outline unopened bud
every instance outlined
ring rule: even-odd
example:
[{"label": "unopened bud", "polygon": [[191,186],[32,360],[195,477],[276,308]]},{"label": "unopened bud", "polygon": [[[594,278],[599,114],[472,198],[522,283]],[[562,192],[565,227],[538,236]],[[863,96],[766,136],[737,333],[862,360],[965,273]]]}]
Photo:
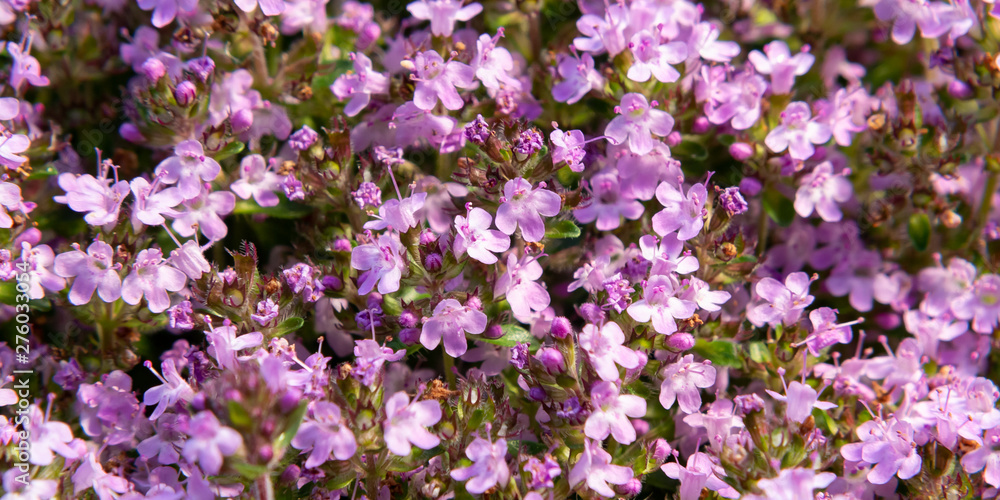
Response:
[{"label": "unopened bud", "polygon": [[141,66],[142,73],[147,79],[154,83],[160,80],[164,76],[166,75],[166,67],[158,58],[148,58]]},{"label": "unopened bud", "polygon": [[667,339],[666,345],[670,348],[677,351],[685,351],[693,348],[695,344],[695,337],[689,333],[675,333]]},{"label": "unopened bud", "polygon": [[560,351],[554,348],[547,347],[538,350],[535,357],[545,368],[548,373],[553,374],[559,374],[563,372],[565,364],[564,358]]},{"label": "unopened bud", "polygon": [[729,146],[729,152],[732,157],[738,161],[745,161],[754,155],[754,147],[748,143],[736,142]]},{"label": "unopened bud", "polygon": [[565,338],[573,333],[573,329],[571,323],[566,317],[560,316],[554,318],[550,327],[550,334],[557,339],[561,339]]},{"label": "unopened bud", "polygon": [[245,108],[237,111],[231,115],[230,122],[235,133],[242,133],[249,129],[253,123],[253,114],[251,110]]},{"label": "unopened bud", "polygon": [[443,259],[440,253],[435,252],[427,255],[424,259],[424,266],[428,271],[435,272],[441,269],[443,263]]},{"label": "unopened bud", "polygon": [[173,93],[175,100],[179,106],[185,107],[192,103],[197,96],[197,87],[191,82],[187,80],[183,81],[175,88]]},{"label": "unopened bud", "polygon": [[632,478],[622,485],[618,486],[617,489],[621,495],[630,497],[637,495],[641,492],[642,488],[642,484],[640,480],[636,478]]},{"label": "unopened bud", "polygon": [[657,461],[664,461],[670,455],[672,448],[666,440],[662,438],[657,438],[652,444],[650,449],[652,458]]},{"label": "unopened bud", "polygon": [[695,119],[692,128],[692,133],[699,134],[707,132],[711,128],[711,124],[707,118],[703,117],[699,117]]}]

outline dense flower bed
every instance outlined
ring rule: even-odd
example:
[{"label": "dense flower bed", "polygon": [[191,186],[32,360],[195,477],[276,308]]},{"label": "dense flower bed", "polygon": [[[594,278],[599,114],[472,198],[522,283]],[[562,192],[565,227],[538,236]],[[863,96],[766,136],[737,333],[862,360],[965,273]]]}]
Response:
[{"label": "dense flower bed", "polygon": [[0,22],[8,41],[0,58],[0,319],[0,466],[4,499],[334,498],[549,499],[612,497],[766,499],[985,498],[1000,489],[1000,357],[1000,242],[1000,9],[990,0],[715,0],[698,5],[688,0],[339,1],[334,0],[0,0]]}]

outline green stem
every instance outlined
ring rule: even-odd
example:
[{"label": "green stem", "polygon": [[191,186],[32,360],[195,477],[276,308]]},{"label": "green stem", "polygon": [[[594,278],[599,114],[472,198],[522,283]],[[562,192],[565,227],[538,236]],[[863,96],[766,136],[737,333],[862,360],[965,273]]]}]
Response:
[{"label": "green stem", "polygon": [[454,359],[442,349],[443,361],[443,368],[445,372],[446,381],[450,390],[456,390],[456,377],[453,371],[454,363]]},{"label": "green stem", "polygon": [[257,492],[257,498],[260,500],[276,500],[273,484],[269,473],[263,475],[256,480]]}]

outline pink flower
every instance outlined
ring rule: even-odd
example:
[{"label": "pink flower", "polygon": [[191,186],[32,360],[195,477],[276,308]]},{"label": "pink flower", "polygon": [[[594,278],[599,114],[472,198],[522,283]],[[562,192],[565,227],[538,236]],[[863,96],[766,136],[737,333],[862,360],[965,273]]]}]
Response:
[{"label": "pink flower", "polygon": [[169,265],[164,261],[161,250],[156,248],[143,249],[136,255],[132,270],[123,282],[121,291],[123,300],[128,304],[137,305],[145,295],[151,313],[159,313],[165,310],[170,304],[170,298],[167,291],[175,292],[179,291],[184,287],[187,278],[183,272]]},{"label": "pink flower", "polygon": [[852,322],[841,324],[836,324],[837,312],[829,307],[821,307],[811,312],[809,316],[813,331],[804,342],[813,356],[819,356],[821,350],[837,343],[849,343],[853,336],[851,326],[862,321],[863,319],[856,320]]},{"label": "pink flower", "polygon": [[878,419],[865,422],[857,428],[856,433],[861,442],[846,444],[841,449],[841,454],[846,460],[874,465],[867,475],[867,479],[873,484],[885,484],[895,476],[905,480],[911,478],[921,471],[922,461],[913,438],[914,431],[910,424],[892,417],[888,422]]},{"label": "pink flower", "polygon": [[421,110],[429,111],[433,109],[439,99],[447,110],[456,110],[461,109],[464,103],[455,87],[470,88],[475,87],[475,72],[469,65],[452,60],[446,61],[435,51],[431,50],[417,53],[413,60],[413,71],[417,82],[413,96],[413,103]]},{"label": "pink flower", "polygon": [[994,330],[1000,321],[1000,276],[993,274],[985,274],[977,279],[969,289],[952,301],[952,310],[958,319],[967,320],[972,320],[972,329],[978,333],[988,334]]},{"label": "pink flower", "polygon": [[815,210],[825,222],[836,222],[841,220],[842,214],[838,204],[849,201],[853,194],[853,188],[850,182],[845,176],[851,171],[847,169],[838,173],[834,173],[832,164],[827,160],[818,165],[801,179],[799,188],[796,193],[794,208],[801,217],[809,217]]},{"label": "pink flower", "polygon": [[432,399],[411,403],[406,393],[401,391],[396,393],[386,401],[385,419],[383,422],[384,440],[389,451],[398,456],[409,456],[411,452],[411,444],[425,450],[431,449],[440,444],[440,438],[426,429],[435,425],[441,420],[442,414],[439,402]]},{"label": "pink flower", "polygon": [[472,258],[485,264],[494,264],[499,260],[493,252],[504,252],[510,247],[510,238],[500,231],[489,229],[492,223],[492,218],[490,214],[481,208],[476,207],[469,211],[468,218],[460,216],[455,216],[455,224],[456,232],[453,247],[453,253],[457,256],[467,253]]},{"label": "pink flower", "polygon": [[15,170],[22,164],[27,161],[26,157],[19,155],[29,148],[31,141],[27,136],[19,134],[3,134],[0,144],[0,165],[4,166],[8,169]]},{"label": "pink flower", "polygon": [[209,344],[207,352],[216,359],[220,368],[225,369],[235,369],[238,364],[238,351],[259,346],[263,341],[263,336],[259,331],[237,336],[238,328],[232,324],[227,317],[221,327],[215,327],[209,323],[210,331],[206,333]]},{"label": "pink flower", "polygon": [[504,89],[516,89],[520,87],[520,83],[514,76],[514,61],[509,51],[496,45],[499,39],[504,33],[504,28],[500,27],[495,36],[491,37],[487,34],[481,34],[476,43],[477,53],[472,63],[476,76],[484,85],[488,89],[496,91]]},{"label": "pink flower", "polygon": [[629,8],[622,4],[611,4],[603,17],[592,14],[585,14],[578,19],[576,25],[583,36],[574,39],[574,46],[577,50],[597,54],[606,50],[611,58],[626,49],[626,42],[625,31],[630,25]]},{"label": "pink flower", "polygon": [[746,495],[743,500],[795,500],[815,498],[814,490],[827,488],[838,476],[830,472],[816,473],[814,469],[800,468],[782,470],[776,478],[763,479],[757,480],[757,487],[763,491],[764,495]]},{"label": "pink flower", "polygon": [[174,155],[161,162],[156,168],[156,174],[162,174],[163,183],[172,184],[177,183],[181,194],[186,199],[193,198],[203,191],[202,182],[208,182],[214,179],[220,172],[221,168],[217,161],[204,155],[203,146],[197,141],[189,140],[179,143],[174,149]]},{"label": "pink flower", "polygon": [[138,0],[138,4],[141,9],[145,11],[153,10],[152,23],[156,28],[161,28],[171,23],[179,12],[183,14],[187,14],[196,10],[198,6],[197,0]]},{"label": "pink flower", "polygon": [[691,239],[698,235],[704,226],[705,206],[707,199],[707,191],[704,184],[698,183],[690,187],[685,197],[683,190],[668,182],[662,182],[656,189],[656,198],[665,208],[653,216],[652,225],[657,234],[664,236],[675,231],[679,240],[684,241]]},{"label": "pink flower", "polygon": [[332,457],[340,461],[348,460],[356,454],[357,444],[354,433],[342,415],[341,409],[334,403],[326,401],[316,401],[310,404],[310,416],[302,424],[291,442],[292,447],[310,454],[303,466],[310,468],[315,468],[329,461]]},{"label": "pink flower", "polygon": [[13,63],[10,69],[10,85],[18,92],[26,80],[29,83],[33,86],[40,87],[48,86],[50,82],[48,78],[41,75],[41,69],[39,61],[34,57],[30,55],[30,42],[26,50],[19,44],[12,42],[7,42],[7,51],[13,59]]},{"label": "pink flower", "polygon": [[472,3],[463,6],[463,0],[418,0],[407,5],[407,9],[414,18],[431,22],[431,32],[436,36],[450,37],[453,33],[455,21],[469,21],[484,9],[480,3]]},{"label": "pink flower", "polygon": [[774,153],[780,153],[788,149],[791,158],[803,161],[812,157],[815,152],[814,144],[824,144],[830,140],[832,133],[828,125],[813,119],[808,104],[800,101],[796,101],[789,104],[781,114],[781,124],[774,128],[765,138],[765,143]]},{"label": "pink flower", "polygon": [[283,13],[285,9],[285,3],[281,0],[234,0],[234,2],[243,12],[250,13],[254,11],[259,4],[262,13],[266,16],[275,16]]},{"label": "pink flower", "polygon": [[507,270],[496,282],[493,290],[496,297],[505,296],[516,319],[523,323],[531,323],[532,311],[541,311],[549,306],[550,298],[546,289],[540,284],[536,282],[542,275],[542,268],[534,256],[526,256],[519,260],[512,251],[507,257]]},{"label": "pink flower", "polygon": [[685,251],[683,242],[678,239],[676,233],[671,232],[664,236],[657,245],[656,237],[652,235],[645,235],[640,237],[639,244],[643,258],[651,262],[650,275],[664,275],[673,273],[684,274],[689,274],[698,270],[700,265],[698,259],[691,255],[691,251]]},{"label": "pink flower", "polygon": [[[761,99],[767,89],[767,83],[763,78],[749,68],[732,76],[731,80],[717,86],[710,94],[705,105],[705,115],[711,123],[721,125],[731,120],[730,125],[737,130],[745,130],[751,127],[759,120],[761,111]],[[711,70],[703,67],[702,74],[710,76]]]},{"label": "pink flower", "polygon": [[432,317],[423,323],[419,342],[426,348],[433,351],[444,337],[445,352],[452,357],[458,357],[464,354],[468,348],[464,333],[480,334],[485,330],[487,323],[487,316],[481,311],[462,305],[455,299],[446,299],[437,304]]},{"label": "pink flower", "polygon": [[116,301],[121,295],[122,282],[118,272],[121,266],[113,262],[114,250],[110,245],[102,241],[95,241],[88,248],[86,253],[81,250],[79,244],[73,244],[74,250],[57,255],[54,260],[54,270],[57,275],[66,278],[75,277],[68,297],[71,304],[80,305],[89,303],[95,290],[103,301],[109,303]]},{"label": "pink flower", "polygon": [[683,63],[688,57],[687,45],[683,42],[676,41],[663,44],[658,43],[660,38],[646,29],[632,36],[629,46],[633,56],[633,63],[626,73],[629,79],[638,82],[647,82],[651,76],[660,82],[669,83],[677,81],[681,74],[670,65]]},{"label": "pink flower", "polygon": [[550,133],[550,141],[552,145],[552,160],[554,164],[565,162],[573,172],[581,172],[585,169],[582,161],[586,154],[583,147],[586,143],[583,133],[579,130],[573,130],[565,132],[557,128]]},{"label": "pink flower", "polygon": [[747,315],[747,319],[757,327],[761,327],[767,324],[773,324],[782,323],[787,326],[793,325],[797,322],[805,308],[812,304],[814,297],[809,294],[809,288],[812,281],[806,273],[797,272],[787,275],[784,285],[771,277],[765,277],[755,285],[756,294],[767,302],[751,308]]},{"label": "pink flower", "polygon": [[181,377],[173,359],[166,359],[161,366],[163,372],[162,376],[155,371],[151,362],[146,360],[145,365],[163,384],[150,388],[145,392],[143,403],[147,406],[157,405],[148,419],[152,421],[160,417],[166,410],[170,409],[179,401],[191,402],[195,394],[191,386]]},{"label": "pink flower", "polygon": [[[27,266],[28,281],[28,296],[32,299],[43,299],[46,290],[57,292],[65,288],[66,281],[52,272],[55,255],[51,248],[44,244],[33,247],[26,241],[21,241],[21,250],[20,261]],[[18,270],[22,269],[21,265],[16,265]]]},{"label": "pink flower", "polygon": [[996,427],[986,432],[981,446],[965,454],[962,458],[960,463],[967,474],[974,474],[984,469],[983,478],[986,483],[996,488],[1000,488],[1000,427]]},{"label": "pink flower", "polygon": [[96,178],[88,174],[78,176],[71,173],[63,173],[58,178],[59,186],[68,194],[52,197],[55,202],[67,204],[75,212],[88,212],[84,219],[89,224],[95,226],[103,226],[117,221],[121,205],[129,192],[129,183],[123,180],[112,183],[107,177],[108,172],[115,167],[108,162],[103,162],[100,166],[100,177]]},{"label": "pink flower", "polygon": [[599,441],[607,438],[610,433],[618,443],[626,445],[636,441],[636,432],[628,417],[635,418],[642,418],[646,413],[646,402],[643,398],[633,395],[621,395],[618,386],[615,382],[601,381],[595,384],[591,390],[591,400],[594,410],[589,416],[585,424],[584,432],[586,436]]},{"label": "pink flower", "polygon": [[544,237],[545,231],[543,216],[550,217],[558,215],[561,205],[561,199],[558,194],[546,189],[544,183],[540,184],[538,188],[532,189],[531,183],[519,176],[505,183],[501,203],[497,211],[496,220],[497,228],[511,236],[520,225],[522,238],[527,242],[538,242]]},{"label": "pink flower", "polygon": [[738,43],[730,41],[719,41],[720,29],[708,22],[700,22],[691,29],[689,38],[687,42],[688,56],[685,67],[695,67],[699,57],[704,60],[718,62],[728,62],[740,53],[740,47]]},{"label": "pink flower", "polygon": [[374,230],[382,230],[388,228],[403,233],[420,224],[421,220],[417,215],[424,206],[427,193],[414,193],[410,196],[401,200],[397,199],[390,199],[379,206],[377,220],[367,222],[364,226],[365,229]]},{"label": "pink flower", "polygon": [[646,98],[640,94],[634,93],[628,93],[623,96],[619,107],[616,107],[617,116],[609,123],[605,130],[605,135],[612,139],[618,144],[624,143],[627,137],[630,150],[637,155],[644,155],[652,151],[656,147],[651,135],[665,137],[670,133],[674,125],[674,118],[665,111],[651,108]]},{"label": "pink flower", "polygon": [[611,464],[611,455],[601,448],[600,442],[584,438],[585,447],[578,460],[571,470],[568,478],[571,488],[585,481],[588,488],[605,497],[611,498],[616,496],[615,492],[608,484],[622,485],[629,481],[633,476],[632,468]]},{"label": "pink flower", "polygon": [[184,202],[185,211],[181,211],[176,215],[172,227],[180,236],[189,237],[195,234],[196,230],[200,230],[203,235],[211,241],[218,241],[224,239],[229,230],[222,217],[232,212],[235,207],[235,195],[227,191],[208,192],[204,191]]},{"label": "pink flower", "polygon": [[252,197],[262,207],[274,207],[281,201],[275,192],[280,189],[281,179],[279,175],[273,172],[263,156],[254,154],[242,158],[240,165],[240,179],[230,185],[230,190],[242,199],[246,200]]},{"label": "pink flower", "polygon": [[449,476],[458,481],[467,481],[465,487],[468,492],[474,494],[480,494],[497,485],[504,489],[510,478],[510,472],[506,461],[507,443],[505,439],[499,438],[493,443],[482,437],[478,437],[468,445],[465,451],[466,456],[475,463],[470,466],[452,470]]},{"label": "pink flower", "polygon": [[671,462],[663,464],[660,468],[669,478],[680,480],[679,500],[698,500],[706,488],[717,493],[724,498],[740,498],[740,494],[720,478],[726,476],[724,470],[711,455],[701,452],[695,452],[688,457],[686,467],[681,467],[678,462]]},{"label": "pink flower", "polygon": [[180,204],[184,199],[178,187],[172,187],[164,189],[159,189],[162,185],[161,181],[162,176],[157,176],[151,184],[143,177],[135,177],[130,184],[131,190],[135,199],[132,212],[132,219],[133,227],[137,230],[144,224],[151,226],[157,226],[165,223],[164,215],[172,217],[178,213],[173,208]]},{"label": "pink flower", "polygon": [[350,74],[345,74],[338,77],[330,87],[333,94],[340,100],[351,99],[343,112],[348,116],[355,116],[370,104],[371,95],[388,93],[389,87],[389,81],[387,76],[373,70],[372,62],[364,53],[352,53],[350,55],[353,61],[354,71]]},{"label": "pink flower", "polygon": [[352,250],[351,263],[352,268],[362,271],[367,271],[362,275],[358,293],[364,295],[370,293],[377,282],[379,293],[385,294],[397,291],[405,264],[400,254],[405,250],[398,238],[394,233],[380,235],[376,241],[372,243],[358,246]]},{"label": "pink flower", "polygon": [[644,211],[644,205],[633,197],[626,196],[620,187],[619,173],[613,169],[597,173],[589,181],[591,196],[589,203],[584,206],[574,209],[573,214],[580,223],[588,223],[596,221],[596,229],[603,231],[610,231],[619,227],[622,219],[635,220],[639,218]]},{"label": "pink flower", "polygon": [[764,54],[756,50],[750,52],[747,57],[759,73],[771,75],[772,93],[778,95],[789,94],[794,84],[795,77],[805,75],[811,67],[815,61],[815,56],[809,53],[809,46],[804,46],[802,51],[792,56],[788,46],[784,41],[776,40],[764,46]]},{"label": "pink flower", "polygon": [[693,413],[684,417],[682,421],[694,428],[704,428],[707,434],[713,450],[717,453],[721,453],[728,440],[733,428],[739,429],[745,427],[742,419],[734,413],[734,405],[732,400],[726,399],[716,399],[709,407],[706,413]]},{"label": "pink flower", "polygon": [[[204,257],[204,248],[198,245],[195,240],[188,240],[178,248],[172,250],[170,256],[167,260],[169,264],[180,270],[186,275],[193,280],[200,279],[203,274],[212,270],[210,263]],[[206,247],[211,245],[210,242]]]},{"label": "pink flower", "polygon": [[628,306],[627,312],[634,320],[640,323],[652,322],[653,329],[659,334],[670,335],[677,331],[676,319],[683,319],[691,317],[697,309],[697,304],[689,300],[685,300],[677,296],[681,290],[677,278],[672,275],[653,275],[644,285],[643,298]]},{"label": "pink flower", "polygon": [[607,322],[600,328],[592,324],[585,325],[579,336],[579,345],[582,351],[586,354],[592,366],[602,380],[609,381],[619,381],[619,371],[615,364],[627,369],[635,369],[643,363],[642,355],[623,345],[626,337],[618,324],[613,322]]},{"label": "pink flower", "polygon": [[189,422],[187,432],[191,437],[186,441],[182,450],[183,457],[190,463],[197,463],[203,472],[210,475],[217,475],[222,469],[223,457],[234,455],[243,444],[242,435],[231,428],[221,425],[216,416],[210,411],[205,410],[193,416]]},{"label": "pink flower", "polygon": [[563,56],[557,67],[558,72],[563,80],[552,87],[553,98],[558,102],[564,102],[568,104],[574,104],[584,97],[590,90],[602,90],[605,84],[605,80],[595,68],[593,57],[586,52],[581,56]]},{"label": "pink flower", "polygon": [[814,407],[825,411],[836,407],[838,405],[824,401],[818,401],[818,392],[808,385],[803,382],[793,381],[792,383],[785,386],[786,395],[782,395],[776,392],[769,390],[765,390],[770,396],[779,401],[787,403],[785,414],[786,419],[802,424],[811,414]]},{"label": "pink flower", "polygon": [[676,400],[682,412],[690,414],[697,412],[701,405],[700,388],[708,388],[715,384],[717,373],[716,369],[708,361],[702,362],[694,362],[693,355],[688,354],[676,362],[668,365],[664,368],[661,374],[663,378],[659,400],[665,409],[670,409]]}]

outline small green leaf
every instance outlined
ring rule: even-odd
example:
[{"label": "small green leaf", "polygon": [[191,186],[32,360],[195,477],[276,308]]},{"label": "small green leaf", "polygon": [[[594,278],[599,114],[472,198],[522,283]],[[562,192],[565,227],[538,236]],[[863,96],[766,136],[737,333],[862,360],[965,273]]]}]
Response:
[{"label": "small green leaf", "polygon": [[238,141],[234,141],[226,146],[217,153],[212,157],[217,161],[221,161],[240,153],[245,149],[245,144]]},{"label": "small green leaf", "polygon": [[671,148],[671,157],[701,161],[708,159],[708,151],[701,143],[686,140]]},{"label": "small green leaf", "polygon": [[277,337],[282,336],[293,331],[297,330],[303,326],[305,322],[303,318],[299,317],[291,317],[279,324],[272,333],[272,336]]},{"label": "small green leaf", "polygon": [[28,180],[38,180],[45,179],[52,176],[58,175],[59,173],[53,163],[49,163],[41,167],[32,169],[31,173],[27,177]]},{"label": "small green leaf", "polygon": [[538,340],[528,331],[522,327],[517,325],[502,325],[503,337],[492,339],[481,337],[476,339],[490,343],[506,347],[512,347],[519,343],[527,343],[531,344],[530,350],[536,349],[538,345]]},{"label": "small green leaf", "polygon": [[289,425],[278,437],[275,442],[273,448],[277,453],[286,449],[297,432],[300,425],[306,413],[308,406],[307,402],[303,400],[289,417]]},{"label": "small green leaf", "polygon": [[758,363],[764,364],[771,361],[771,354],[764,342],[757,341],[749,343],[749,355],[752,360]]},{"label": "small green leaf", "polygon": [[694,352],[711,361],[717,365],[735,368],[741,368],[743,364],[736,344],[727,340],[719,340],[710,342],[699,338],[693,350]]},{"label": "small green leaf", "polygon": [[908,225],[908,232],[911,240],[918,251],[923,251],[927,249],[930,238],[931,226],[929,218],[926,213],[916,213],[910,217]]},{"label": "small green leaf", "polygon": [[229,417],[230,421],[235,425],[240,427],[244,427],[252,425],[252,419],[246,409],[236,401],[231,401],[228,403]]},{"label": "small green leaf", "polygon": [[748,255],[743,255],[736,258],[728,262],[731,264],[754,263],[757,263],[757,258],[753,255],[746,254]]},{"label": "small green leaf", "polygon": [[796,214],[792,201],[787,198],[775,189],[767,189],[763,195],[763,207],[767,214],[777,223],[781,226],[786,227],[790,225],[794,219]]},{"label": "small green leaf", "polygon": [[263,465],[256,465],[241,462],[233,465],[234,468],[244,477],[251,480],[254,480],[269,472],[268,471],[267,467]]},{"label": "small green leaf", "polygon": [[572,221],[568,220],[563,220],[550,225],[546,230],[545,237],[551,239],[576,238],[580,236],[581,232],[580,228]]}]

